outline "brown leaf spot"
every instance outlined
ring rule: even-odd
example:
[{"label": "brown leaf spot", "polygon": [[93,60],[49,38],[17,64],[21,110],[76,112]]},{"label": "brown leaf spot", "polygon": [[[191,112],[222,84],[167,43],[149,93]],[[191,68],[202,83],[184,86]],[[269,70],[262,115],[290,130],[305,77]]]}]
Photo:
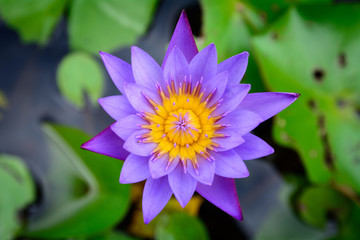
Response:
[{"label": "brown leaf spot", "polygon": [[325,75],[325,74],[324,70],[318,68],[313,71],[313,76],[315,80],[316,81],[320,83],[321,82],[322,82]]},{"label": "brown leaf spot", "polygon": [[274,32],[270,34],[272,35],[271,36],[272,40],[277,40],[278,38],[278,33]]},{"label": "brown leaf spot", "polygon": [[338,63],[340,67],[345,67],[347,63],[345,54],[344,53],[340,53],[338,57]]},{"label": "brown leaf spot", "polygon": [[347,103],[344,99],[337,99],[336,103],[338,108],[340,109],[344,109],[346,107]]},{"label": "brown leaf spot", "polygon": [[308,102],[308,106],[309,106],[311,110],[316,110],[317,109],[317,105],[316,102],[312,99],[311,98]]}]

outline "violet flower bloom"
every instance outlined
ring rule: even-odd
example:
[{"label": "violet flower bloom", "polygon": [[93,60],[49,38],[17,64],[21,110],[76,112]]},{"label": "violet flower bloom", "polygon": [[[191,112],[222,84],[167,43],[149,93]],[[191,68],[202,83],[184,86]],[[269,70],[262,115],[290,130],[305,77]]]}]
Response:
[{"label": "violet flower bloom", "polygon": [[182,207],[186,206],[195,191],[215,205],[238,220],[243,220],[235,186],[234,178],[243,178],[250,175],[243,161],[258,158],[273,153],[273,148],[250,132],[261,123],[289,106],[300,95],[293,93],[255,93],[249,94],[250,84],[239,84],[246,70],[249,54],[245,51],[218,64],[215,46],[211,44],[199,52],[195,43],[186,14],[182,12],[171,40],[162,65],[158,65],[154,59],[138,47],[131,47],[131,65],[120,59],[107,53],[99,52],[114,83],[123,95],[111,96],[99,99],[100,104],[108,114],[117,121],[92,139],[82,145],[82,148],[119,159],[125,160],[120,176],[120,183],[133,183],[146,180],[142,200],[144,222],[149,223],[165,206],[173,193]]}]

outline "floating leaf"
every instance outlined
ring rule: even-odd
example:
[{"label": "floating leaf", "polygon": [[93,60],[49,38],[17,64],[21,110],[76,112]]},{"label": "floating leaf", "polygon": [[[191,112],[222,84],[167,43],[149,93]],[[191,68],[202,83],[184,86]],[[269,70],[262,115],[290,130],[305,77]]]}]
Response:
[{"label": "floating leaf", "polygon": [[122,161],[117,160],[80,149],[80,145],[90,138],[85,134],[78,130],[66,127],[46,125],[43,127],[44,132],[47,137],[48,146],[52,158],[49,164],[49,169],[44,175],[44,202],[42,210],[29,223],[27,231],[27,235],[32,237],[51,238],[65,238],[69,236],[77,237],[88,236],[100,233],[105,230],[110,228],[123,219],[128,209],[130,202],[130,190],[129,185],[125,185],[119,184],[118,179],[122,164]]},{"label": "floating leaf", "polygon": [[158,0],[104,0],[100,1],[96,0],[74,0],[71,7],[69,31],[70,37],[70,44],[73,49],[78,50],[82,50],[97,54],[99,50],[108,52],[132,43],[145,32],[151,20],[157,1]]},{"label": "floating leaf", "polygon": [[299,202],[300,214],[305,221],[317,227],[323,228],[326,226],[328,219],[328,213],[332,212],[338,219],[343,218],[349,213],[349,209],[351,205],[351,202],[338,192],[328,187],[309,187],[300,195]]},{"label": "floating leaf", "polygon": [[92,56],[85,53],[76,52],[70,54],[63,58],[58,68],[57,75],[57,82],[60,92],[69,100],[78,107],[83,107],[85,103],[84,93],[86,92],[88,96],[93,103],[96,103],[98,98],[100,98],[103,91],[103,75],[102,70],[99,64]]},{"label": "floating leaf", "polygon": [[1,184],[0,193],[0,239],[5,240],[11,240],[19,229],[21,224],[18,218],[18,212],[34,200],[35,195],[34,186],[31,176],[28,170],[21,160],[15,156],[5,155],[1,154],[0,157],[0,180]]},{"label": "floating leaf", "polygon": [[48,0],[44,1],[34,0],[0,0],[0,13],[3,19],[12,27],[17,31],[24,42],[36,42],[40,44],[45,44],[49,38],[53,30],[60,19],[67,1],[65,0]]},{"label": "floating leaf", "polygon": [[174,214],[162,215],[158,221],[156,226],[155,233],[155,238],[158,240],[164,240],[171,239],[175,240],[179,239],[200,240],[209,239],[207,232],[205,227],[201,221],[195,217],[191,217],[191,216],[184,213],[172,213]]},{"label": "floating leaf", "polygon": [[297,9],[292,9],[263,35],[255,38],[253,42],[256,52],[256,57],[265,80],[272,89],[276,91],[298,92],[302,94],[301,98],[286,110],[279,114],[274,131],[274,135],[279,142],[295,148],[300,154],[310,180],[317,183],[327,182],[334,177],[339,183],[348,185],[360,193],[360,133],[359,107],[360,103],[360,82],[358,78],[360,74],[358,66],[360,59],[360,5],[348,5],[319,5],[308,7],[304,6]]}]

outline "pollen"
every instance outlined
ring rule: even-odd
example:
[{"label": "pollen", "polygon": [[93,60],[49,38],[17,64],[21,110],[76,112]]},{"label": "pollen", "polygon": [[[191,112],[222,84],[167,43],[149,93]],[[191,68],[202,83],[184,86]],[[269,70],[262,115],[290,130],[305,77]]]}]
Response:
[{"label": "pollen", "polygon": [[165,90],[157,84],[157,90],[162,103],[157,103],[152,99],[145,95],[144,96],[154,109],[154,113],[146,112],[139,115],[149,123],[140,126],[150,131],[142,135],[140,141],[144,143],[156,143],[157,147],[153,150],[151,159],[154,161],[166,154],[168,155],[168,167],[175,158],[179,158],[182,162],[185,170],[189,159],[195,169],[199,168],[198,159],[199,155],[210,161],[214,160],[210,153],[220,146],[212,140],[215,138],[227,137],[218,131],[225,128],[227,126],[217,123],[225,114],[213,116],[214,111],[220,104],[221,100],[210,105],[209,103],[214,94],[216,89],[205,96],[205,91],[200,80],[193,87],[191,82],[185,80],[176,87],[174,80],[167,84]]}]

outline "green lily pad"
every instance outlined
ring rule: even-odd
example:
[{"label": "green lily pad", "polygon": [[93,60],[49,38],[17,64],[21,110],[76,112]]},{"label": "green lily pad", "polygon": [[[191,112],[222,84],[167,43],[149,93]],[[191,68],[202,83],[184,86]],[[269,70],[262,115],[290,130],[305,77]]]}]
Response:
[{"label": "green lily pad", "polygon": [[1,154],[0,157],[0,180],[1,184],[0,193],[0,239],[5,240],[12,240],[21,226],[21,222],[18,218],[18,212],[33,201],[35,196],[34,185],[30,174],[27,168],[21,160],[14,156]]},{"label": "green lily pad", "polygon": [[264,23],[261,18],[260,15],[248,6],[235,0],[227,0],[223,1],[213,0],[200,0],[204,12],[203,17],[204,26],[203,29],[205,46],[211,43],[215,43],[217,50],[219,62],[244,51],[249,51],[250,53],[248,67],[243,82],[247,82],[252,84],[252,92],[264,91],[264,87],[262,83],[256,63],[251,51],[250,39],[252,35],[261,31],[264,26]]},{"label": "green lily pad", "polygon": [[328,221],[328,213],[331,212],[340,220],[345,218],[349,213],[351,205],[352,207],[351,201],[338,192],[328,187],[322,186],[316,187],[310,187],[305,190],[301,195],[298,201],[299,212],[303,219],[310,224],[314,225],[315,227],[324,228]]},{"label": "green lily pad", "polygon": [[97,54],[99,50],[107,52],[110,52],[116,49],[132,43],[145,32],[150,22],[158,0],[104,0],[100,1],[96,0],[74,0],[71,6],[70,12],[69,33],[71,48],[75,50],[82,50]]},{"label": "green lily pad", "polygon": [[102,70],[98,62],[90,55],[86,53],[76,52],[69,54],[63,58],[58,68],[57,75],[57,84],[59,89],[63,96],[64,96],[77,107],[84,107],[85,103],[85,98],[84,94],[86,93],[92,103],[96,103],[98,98],[100,98],[103,91],[103,87],[104,83],[103,74]]},{"label": "green lily pad", "polygon": [[316,183],[325,183],[334,178],[339,183],[347,185],[360,192],[360,150],[360,120],[359,116],[360,94],[360,82],[358,78],[360,72],[358,66],[360,59],[360,5],[345,4],[347,5],[318,5],[309,7],[305,6],[291,9],[263,35],[254,38],[253,42],[256,52],[256,57],[266,82],[275,91],[298,92],[303,95],[290,107],[278,115],[274,129],[274,137],[282,144],[294,147],[300,154],[310,180]]},{"label": "green lily pad", "polygon": [[0,12],[1,16],[5,21],[8,24],[17,31],[24,42],[36,42],[40,44],[45,44],[49,38],[56,25],[59,21],[67,2],[66,0],[48,0],[44,1],[40,0],[0,0]]},{"label": "green lily pad", "polygon": [[175,240],[181,239],[198,240],[204,240],[209,239],[209,237],[205,227],[201,221],[197,218],[184,213],[173,213],[171,214],[162,215],[160,219],[156,223],[155,235],[155,239],[160,240],[166,240],[170,239]]},{"label": "green lily pad", "polygon": [[41,211],[33,217],[29,223],[27,230],[27,235],[32,237],[51,238],[84,237],[98,234],[110,228],[123,219],[128,210],[130,203],[130,186],[119,184],[118,179],[122,165],[121,161],[80,149],[80,145],[89,139],[87,135],[78,130],[67,127],[52,125],[44,125],[43,129],[47,139],[48,147],[51,158],[49,162],[49,167],[48,171],[44,173],[44,184],[43,188],[44,200]]}]

